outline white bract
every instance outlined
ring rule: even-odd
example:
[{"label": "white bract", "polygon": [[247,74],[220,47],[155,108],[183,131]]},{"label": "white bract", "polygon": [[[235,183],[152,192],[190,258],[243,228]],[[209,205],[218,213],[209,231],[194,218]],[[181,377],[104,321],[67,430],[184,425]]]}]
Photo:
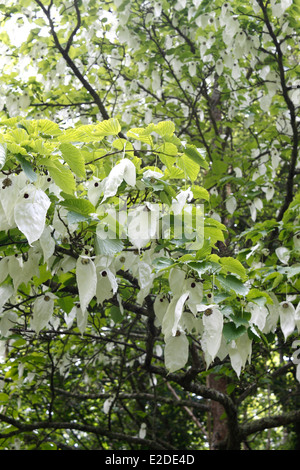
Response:
[{"label": "white bract", "polygon": [[249,338],[247,332],[241,336],[234,341],[231,342],[228,348],[229,355],[231,364],[237,375],[239,377],[242,369],[245,365],[247,361],[250,362],[252,350],[252,342]]},{"label": "white bract", "polygon": [[284,264],[288,264],[289,259],[290,257],[290,250],[285,247],[280,247],[276,249],[275,252],[279,260]]},{"label": "white bract", "polygon": [[164,353],[165,365],[169,373],[175,372],[185,366],[188,359],[189,343],[186,335],[182,333],[175,336],[171,336],[167,338]]},{"label": "white bract", "polygon": [[102,185],[104,195],[102,201],[103,202],[108,198],[113,196],[116,194],[119,187],[123,180],[130,186],[135,186],[136,182],[136,169],[133,163],[128,158],[123,158],[111,171],[108,176],[103,181],[103,187]]},{"label": "white bract", "polygon": [[43,251],[43,255],[44,259],[45,262],[49,260],[49,258],[53,255],[55,248],[55,242],[51,234],[52,234],[52,228],[49,226],[45,226],[45,227],[39,239],[40,244]]},{"label": "white bract", "polygon": [[86,256],[79,256],[76,265],[76,278],[78,289],[79,295],[80,305],[82,312],[85,312],[90,302],[96,294],[97,284],[97,277],[96,268],[94,263],[92,259]]},{"label": "white bract", "polygon": [[40,297],[36,298],[34,302],[33,309],[33,316],[31,320],[31,328],[38,334],[41,330],[47,326],[52,317],[54,308],[54,299],[56,299],[55,295],[51,293],[46,293]]},{"label": "white bract", "polygon": [[16,224],[20,231],[26,236],[28,243],[32,246],[33,242],[40,238],[44,230],[47,212],[50,206],[51,202],[48,196],[41,190],[30,184],[30,185],[24,187],[20,192],[16,203],[14,207],[14,216]]},{"label": "white bract", "polygon": [[14,292],[14,290],[12,286],[8,284],[3,284],[5,285],[0,286],[0,312],[1,312],[3,307],[5,304],[13,294]]},{"label": "white bract", "polygon": [[279,304],[279,308],[280,326],[284,336],[285,340],[293,333],[295,328],[296,314],[294,305],[290,302],[286,301],[284,301]]},{"label": "white bract", "polygon": [[118,284],[115,276],[113,272],[109,268],[105,267],[104,269],[100,269],[97,273],[97,285],[96,292],[97,304],[101,304],[107,299],[111,298],[117,292],[118,288]]},{"label": "white bract", "polygon": [[201,340],[201,345],[205,354],[207,366],[216,358],[218,352],[221,345],[223,325],[223,316],[219,309],[214,306],[214,307],[206,309],[203,316],[203,325],[204,329],[203,334]]},{"label": "white bract", "polygon": [[235,197],[234,196],[230,196],[226,201],[226,203],[225,203],[227,211],[231,214],[233,214],[236,209],[237,205],[237,202]]}]

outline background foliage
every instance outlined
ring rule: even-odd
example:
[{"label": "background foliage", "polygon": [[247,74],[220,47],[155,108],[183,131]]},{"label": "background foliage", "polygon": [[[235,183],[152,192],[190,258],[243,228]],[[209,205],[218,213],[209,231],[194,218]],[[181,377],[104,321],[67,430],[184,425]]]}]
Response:
[{"label": "background foliage", "polygon": [[[300,449],[299,368],[296,348],[300,330],[299,113],[300,90],[299,67],[299,0],[206,1],[196,0],[161,1],[31,0],[0,2],[1,33],[0,126],[0,436],[2,449],[170,450],[183,449]],[[204,242],[202,248],[190,250],[185,237],[150,237],[144,225],[138,236],[120,237],[122,226],[114,239],[102,236],[110,227],[106,203],[119,210],[124,202],[129,207],[143,206],[145,221],[154,213],[154,205],[204,207]],[[162,219],[156,220],[150,228],[161,227]]]}]

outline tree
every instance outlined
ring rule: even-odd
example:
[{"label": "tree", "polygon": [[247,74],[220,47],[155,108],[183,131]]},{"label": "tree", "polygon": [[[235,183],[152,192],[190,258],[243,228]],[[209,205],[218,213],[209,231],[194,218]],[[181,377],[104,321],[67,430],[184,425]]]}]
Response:
[{"label": "tree", "polygon": [[0,5],[2,58],[0,142],[0,313],[1,387],[0,436],[2,449],[200,450],[205,449],[300,449],[299,380],[300,285],[299,158],[299,2],[295,0],[235,2],[188,0],[168,1],[22,0],[17,3],[9,1]]}]

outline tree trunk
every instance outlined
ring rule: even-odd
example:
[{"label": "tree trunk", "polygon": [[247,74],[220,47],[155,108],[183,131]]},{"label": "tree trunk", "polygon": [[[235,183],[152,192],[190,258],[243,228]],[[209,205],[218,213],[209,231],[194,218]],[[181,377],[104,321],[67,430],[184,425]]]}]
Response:
[{"label": "tree trunk", "polygon": [[[211,427],[210,450],[220,450],[224,445],[228,437],[228,429],[226,417],[224,407],[219,403],[215,401],[211,401],[210,411],[211,421]],[[207,379],[207,385],[212,388],[226,395],[227,379],[225,376],[221,377],[214,374],[210,374]]]}]

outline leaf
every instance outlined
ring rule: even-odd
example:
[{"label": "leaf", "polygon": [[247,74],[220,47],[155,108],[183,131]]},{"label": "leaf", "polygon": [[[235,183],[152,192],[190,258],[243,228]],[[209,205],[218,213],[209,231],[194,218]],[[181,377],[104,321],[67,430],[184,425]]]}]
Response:
[{"label": "leaf", "polygon": [[172,143],[168,142],[164,142],[163,144],[158,147],[154,150],[154,153],[158,152],[158,154],[162,153],[166,155],[167,156],[175,157],[178,153],[178,150],[176,146]]},{"label": "leaf", "polygon": [[35,121],[37,125],[37,130],[42,133],[47,135],[54,136],[61,135],[62,133],[61,129],[60,129],[58,124],[52,121],[46,119],[43,119]]},{"label": "leaf", "polygon": [[132,144],[128,141],[124,139],[120,138],[119,138],[115,140],[114,140],[112,144],[113,147],[121,151],[133,151],[134,149]]},{"label": "leaf", "polygon": [[204,235],[205,239],[209,240],[212,247],[216,242],[220,241],[224,242],[225,241],[223,232],[219,228],[205,225],[204,228]]},{"label": "leaf", "polygon": [[71,170],[66,166],[61,163],[57,160],[50,161],[48,160],[43,163],[47,168],[51,177],[60,189],[69,194],[74,194],[76,187],[75,179]]},{"label": "leaf", "polygon": [[0,169],[2,169],[6,161],[7,149],[7,148],[6,144],[0,144]]},{"label": "leaf", "polygon": [[122,321],[124,318],[121,312],[119,307],[115,306],[112,306],[109,311],[109,313],[111,317],[115,324],[116,323],[122,322]]},{"label": "leaf", "polygon": [[69,143],[63,143],[65,144],[61,144],[60,149],[63,157],[65,161],[76,175],[81,178],[86,178],[85,162],[84,158],[81,153],[79,149]]},{"label": "leaf", "polygon": [[229,291],[233,291],[238,295],[245,296],[249,293],[249,288],[242,282],[232,275],[225,276],[221,274],[217,274],[216,278],[225,290]]},{"label": "leaf", "polygon": [[86,199],[71,198],[67,198],[59,203],[61,205],[69,210],[77,213],[82,215],[86,217],[90,215],[91,213],[95,213],[96,210],[94,206],[91,202]]},{"label": "leaf", "polygon": [[196,185],[192,186],[191,188],[195,199],[204,199],[209,202],[210,196],[207,190],[204,188],[200,186]]},{"label": "leaf", "polygon": [[240,277],[244,280],[245,280],[247,276],[246,274],[246,270],[242,264],[237,259],[230,257],[221,257],[219,260],[224,269],[228,272],[237,274]]},{"label": "leaf", "polygon": [[76,279],[78,288],[81,311],[85,313],[90,302],[95,295],[96,295],[97,281],[96,267],[92,259],[85,257],[79,256],[79,257],[76,263]]},{"label": "leaf", "polygon": [[164,354],[165,365],[170,374],[184,367],[188,361],[189,343],[187,338],[184,333],[177,336],[170,336],[166,341],[165,349]]},{"label": "leaf", "polygon": [[159,271],[163,270],[168,269],[174,264],[174,261],[172,259],[164,257],[158,257],[153,260],[152,265],[154,266],[155,270]]},{"label": "leaf", "polygon": [[127,136],[128,138],[132,138],[138,140],[151,146],[153,146],[153,141],[151,136],[148,131],[143,128],[132,128],[127,132]]},{"label": "leaf", "polygon": [[37,174],[35,173],[31,164],[23,155],[15,155],[16,159],[20,162],[22,168],[30,182],[35,182],[37,178]]},{"label": "leaf", "polygon": [[124,243],[120,239],[116,238],[108,238],[104,239],[97,236],[95,242],[95,248],[97,253],[105,255],[113,255],[122,251],[124,247]]},{"label": "leaf", "polygon": [[219,271],[222,267],[217,263],[209,261],[197,262],[199,261],[195,261],[193,262],[189,262],[188,265],[190,267],[197,272],[200,277],[201,277],[201,275],[207,272],[211,273],[215,273]]},{"label": "leaf", "polygon": [[224,324],[223,329],[223,335],[227,342],[231,342],[231,341],[235,340],[246,332],[247,328],[243,325],[241,325],[237,326],[234,322],[228,322]]},{"label": "leaf", "polygon": [[95,126],[95,129],[97,136],[110,136],[117,135],[121,132],[121,127],[119,122],[116,118],[112,118],[101,122]]},{"label": "leaf", "polygon": [[199,173],[200,168],[198,163],[197,163],[192,159],[191,159],[185,155],[184,155],[177,159],[177,166],[181,168],[184,172],[186,176],[190,179],[193,184],[195,180],[196,180]]},{"label": "leaf", "polygon": [[71,128],[66,130],[59,138],[60,143],[77,142],[83,142],[88,143],[102,140],[102,136],[100,136],[96,134],[95,125],[84,125],[78,127],[74,129]]},{"label": "leaf", "polygon": [[209,169],[209,166],[205,159],[194,145],[187,145],[184,150],[184,154],[186,155],[201,167],[207,170]]},{"label": "leaf", "polygon": [[158,123],[153,130],[162,137],[167,136],[171,136],[174,134],[175,130],[175,126],[173,122],[169,121],[162,121]]},{"label": "leaf", "polygon": [[9,395],[3,392],[1,392],[0,395],[0,402],[1,404],[6,403],[8,402],[10,398],[9,399]]}]

